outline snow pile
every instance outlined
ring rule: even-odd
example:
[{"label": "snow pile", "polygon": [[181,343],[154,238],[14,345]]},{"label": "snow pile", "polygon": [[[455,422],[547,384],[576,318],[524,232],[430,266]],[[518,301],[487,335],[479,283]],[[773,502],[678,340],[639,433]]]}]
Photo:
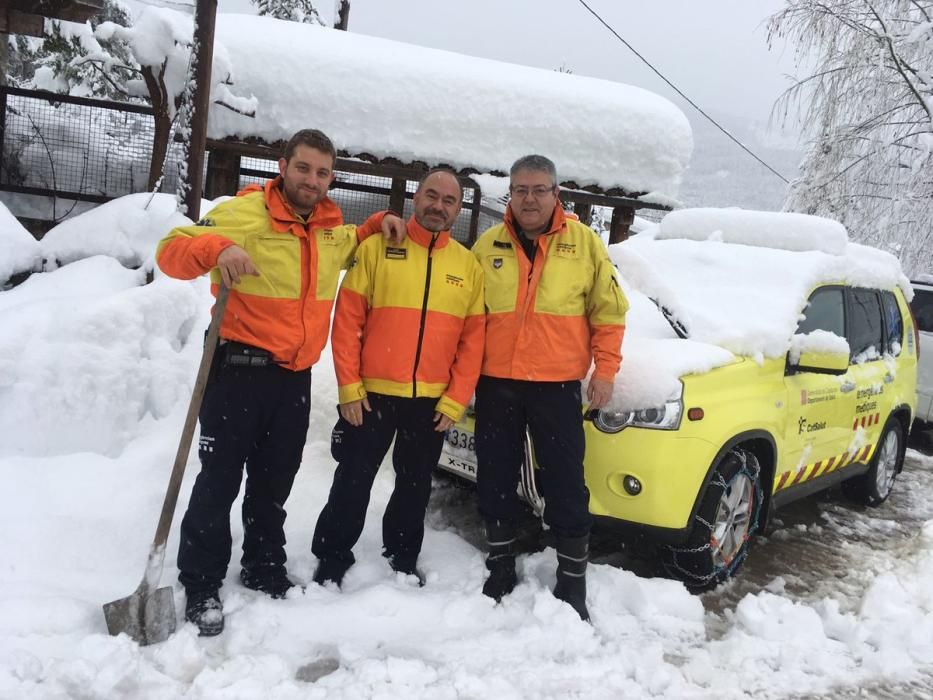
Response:
[{"label": "snow pile", "polygon": [[843,255],[849,237],[844,226],[838,222],[825,218],[795,213],[778,213],[735,209],[695,208],[671,212],[662,219],[657,235],[657,239],[716,240],[724,242],[792,251],[820,251],[833,255]]},{"label": "snow pile", "polygon": [[36,269],[40,266],[42,256],[38,242],[17,220],[1,202],[0,205],[0,286],[7,282],[12,275]]},{"label": "snow pile", "polygon": [[[602,80],[520,66],[305,24],[252,16],[218,15],[216,37],[226,48],[235,68],[237,87],[258,99],[255,119],[213,105],[209,120],[210,137],[258,137],[270,142],[286,139],[299,128],[318,127],[328,134],[339,148],[353,155],[365,153],[380,156],[506,173],[516,157],[541,152],[556,161],[559,179],[583,186],[620,187],[629,192],[655,192],[674,198],[692,150],[691,127],[682,112],[667,100],[645,90]],[[311,78],[291,82],[287,90],[269,76],[293,74],[299,65]]]},{"label": "snow pile", "polygon": [[[50,265],[65,264],[95,255],[104,255],[114,258],[127,267],[139,267],[153,258],[158,241],[174,227],[191,223],[189,219],[177,211],[177,203],[174,195],[159,193],[139,193],[118,198],[87,212],[64,221],[49,231],[40,243],[42,253]],[[202,199],[201,212],[207,212],[214,204]]]},{"label": "snow pile", "polygon": [[809,353],[843,354],[849,356],[850,348],[847,340],[827,331],[821,330],[815,330],[808,334],[795,334],[792,338],[789,351],[789,360],[794,363],[798,363],[802,354]]},{"label": "snow pile", "polygon": [[[846,243],[839,254],[826,253],[822,248],[835,247],[832,222],[827,222],[826,232],[815,222],[808,233],[806,226],[783,237],[777,226],[765,226],[762,233],[752,228],[745,232],[742,245],[723,241],[709,232],[732,230],[738,239],[740,227],[729,228],[734,212],[719,209],[720,219],[713,217],[709,210],[700,210],[699,219],[709,223],[701,227],[680,226],[691,219],[690,211],[670,213],[658,227],[610,248],[610,256],[619,268],[622,279],[672,311],[688,330],[690,339],[758,360],[781,357],[788,351],[800,315],[812,290],[819,284],[838,283],[886,289],[900,286],[909,299],[913,293],[897,259],[888,253],[860,244]],[[664,221],[683,213],[668,230],[684,232],[701,240],[663,237]],[[736,212],[739,222],[754,221],[758,212]],[[818,250],[796,251],[807,240]],[[773,221],[788,215],[772,214]]]}]

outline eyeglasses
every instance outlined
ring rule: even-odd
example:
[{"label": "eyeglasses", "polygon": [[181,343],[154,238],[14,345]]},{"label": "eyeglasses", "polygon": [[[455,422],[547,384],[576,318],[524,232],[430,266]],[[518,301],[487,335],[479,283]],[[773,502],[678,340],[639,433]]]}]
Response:
[{"label": "eyeglasses", "polygon": [[528,197],[530,195],[536,199],[540,199],[554,192],[555,187],[539,186],[530,187],[524,186],[510,186],[509,189],[513,197],[522,198]]}]

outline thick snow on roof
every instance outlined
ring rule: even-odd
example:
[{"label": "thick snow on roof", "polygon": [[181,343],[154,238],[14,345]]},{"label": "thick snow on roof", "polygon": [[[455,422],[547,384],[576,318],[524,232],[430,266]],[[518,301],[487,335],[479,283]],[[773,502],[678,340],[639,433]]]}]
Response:
[{"label": "thick snow on roof", "polygon": [[719,240],[723,242],[795,251],[820,251],[831,254],[839,255],[844,254],[848,237],[845,227],[840,222],[820,217],[796,213],[779,213],[738,209],[706,208],[695,208],[671,212],[662,220],[656,238],[661,239]]},{"label": "thick snow on roof", "polygon": [[484,59],[305,24],[252,16],[219,14],[215,36],[230,58],[236,92],[259,98],[255,119],[214,104],[209,117],[209,137],[258,137],[268,141],[284,140],[300,128],[315,127],[330,135],[339,149],[382,157],[505,172],[517,157],[538,152],[554,159],[561,181],[675,197],[692,150],[691,127],[682,112],[669,101],[643,89],[601,80]]},{"label": "thick snow on roof", "polygon": [[[812,289],[822,283],[839,282],[857,286],[891,289],[899,285],[910,299],[910,285],[896,258],[883,251],[850,242],[844,244],[840,254],[830,254],[818,248],[839,243],[832,221],[812,222],[810,231],[775,224],[768,227],[767,236],[760,236],[750,229],[743,245],[710,238],[705,240],[659,239],[671,214],[658,226],[609,249],[626,284],[667,307],[688,328],[690,339],[758,359],[779,357],[788,351],[800,314]],[[767,221],[799,221],[794,215],[771,214]],[[729,212],[724,213],[736,221],[757,212]],[[815,250],[798,250],[808,234]],[[677,212],[678,225],[691,219],[690,212]],[[681,227],[684,237],[697,233]],[[708,211],[696,217],[702,221],[709,217]]]}]

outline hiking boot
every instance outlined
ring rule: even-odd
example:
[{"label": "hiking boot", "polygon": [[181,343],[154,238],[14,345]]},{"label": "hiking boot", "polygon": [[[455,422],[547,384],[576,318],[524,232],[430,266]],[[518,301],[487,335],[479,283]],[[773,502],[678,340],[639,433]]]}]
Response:
[{"label": "hiking boot", "polygon": [[240,571],[240,582],[247,588],[264,593],[275,599],[285,598],[287,593],[294,585],[288,577],[284,568],[280,567],[270,567],[250,570],[245,568]]},{"label": "hiking boot", "polygon": [[514,550],[515,540],[514,528],[511,524],[500,521],[489,521],[486,523],[487,555],[486,566],[490,573],[483,586],[483,594],[499,602],[505,596],[512,592],[517,583],[517,577],[515,567],[515,554]]},{"label": "hiking boot", "polygon": [[484,583],[482,591],[485,596],[492,598],[499,603],[503,597],[511,593],[517,584],[517,578],[514,556],[501,556],[495,559],[487,559],[486,566],[490,574]]},{"label": "hiking boot", "polygon": [[586,605],[586,572],[588,556],[589,535],[576,538],[557,538],[557,554],[558,558],[557,577],[557,583],[553,592],[555,597],[569,604],[577,613],[583,621],[589,621],[589,614]]},{"label": "hiking boot", "polygon": [[186,592],[186,600],[185,619],[198,627],[200,636],[207,637],[219,635],[224,630],[224,616],[218,588],[205,591],[190,593]]},{"label": "hiking boot", "polygon": [[354,562],[342,559],[326,558],[320,559],[312,578],[314,582],[322,586],[330,582],[335,584],[340,588],[345,575]]}]

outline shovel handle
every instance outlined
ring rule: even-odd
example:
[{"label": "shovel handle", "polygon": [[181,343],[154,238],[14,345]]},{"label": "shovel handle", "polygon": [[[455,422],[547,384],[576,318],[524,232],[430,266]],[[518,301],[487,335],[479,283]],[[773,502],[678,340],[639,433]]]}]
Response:
[{"label": "shovel handle", "polygon": [[[198,417],[219,335],[221,325],[230,290],[221,282],[207,335],[196,380],[164,501],[152,548],[152,552],[161,552],[164,558],[164,545],[167,540]],[[158,569],[161,575],[161,564]]]}]

